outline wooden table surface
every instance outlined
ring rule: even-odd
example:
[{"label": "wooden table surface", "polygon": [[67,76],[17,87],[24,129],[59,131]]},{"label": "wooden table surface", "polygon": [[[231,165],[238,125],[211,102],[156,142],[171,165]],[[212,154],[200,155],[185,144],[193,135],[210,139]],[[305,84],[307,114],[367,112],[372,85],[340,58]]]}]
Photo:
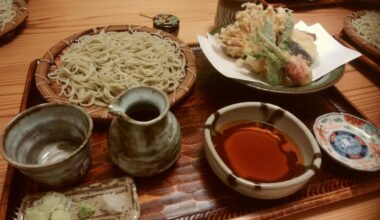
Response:
[{"label": "wooden table surface", "polygon": [[[2,131],[8,122],[18,113],[23,91],[28,67],[31,61],[42,56],[49,48],[59,41],[70,35],[83,30],[97,26],[104,26],[114,24],[131,24],[152,26],[151,20],[138,14],[140,13],[150,16],[164,12],[177,15],[180,19],[180,27],[179,38],[186,42],[196,42],[196,35],[206,33],[214,28],[213,24],[217,0],[111,0],[104,1],[100,0],[30,0],[28,4],[29,15],[25,26],[13,40],[0,46],[0,127]],[[347,64],[344,76],[336,85],[341,92],[370,120],[378,127],[380,127],[380,73],[372,71],[364,66]],[[380,219],[380,191],[370,195],[366,195],[324,207],[312,210],[289,217],[289,219],[297,218],[320,219]],[[296,10],[294,16],[296,21],[303,19],[307,24],[321,23],[330,34],[335,34],[341,31],[344,18],[354,9],[349,7],[335,7],[320,9]],[[0,158],[0,185],[2,189],[7,166],[6,162]],[[3,190],[8,190],[7,185]]]}]

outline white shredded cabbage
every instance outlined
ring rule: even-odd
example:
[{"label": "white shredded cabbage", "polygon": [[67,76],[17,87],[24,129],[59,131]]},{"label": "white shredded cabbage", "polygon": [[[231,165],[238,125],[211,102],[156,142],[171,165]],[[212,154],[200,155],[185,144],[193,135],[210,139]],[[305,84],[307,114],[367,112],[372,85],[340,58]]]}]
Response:
[{"label": "white shredded cabbage", "polygon": [[28,208],[25,215],[25,220],[71,220],[71,217],[69,211],[72,203],[71,199],[60,193],[56,192],[49,192],[42,197],[34,202],[32,207]]}]

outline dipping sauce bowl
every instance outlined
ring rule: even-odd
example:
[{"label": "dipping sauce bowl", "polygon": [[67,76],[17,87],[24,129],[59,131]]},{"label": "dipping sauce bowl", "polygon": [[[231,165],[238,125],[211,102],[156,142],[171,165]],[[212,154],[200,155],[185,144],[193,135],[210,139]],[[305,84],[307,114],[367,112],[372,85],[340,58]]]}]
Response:
[{"label": "dipping sauce bowl", "polygon": [[93,125],[92,119],[86,112],[75,106],[67,104],[42,104],[33,107],[21,113],[12,120],[5,130],[0,151],[3,157],[12,165],[17,168],[25,175],[43,184],[53,187],[61,187],[71,185],[77,182],[86,174],[90,167],[90,138],[92,133]]},{"label": "dipping sauce bowl", "polygon": [[275,199],[284,197],[294,193],[305,185],[321,166],[321,153],[315,138],[306,126],[297,118],[289,112],[275,105],[258,102],[245,102],[235,104],[219,109],[208,118],[205,123],[205,154],[209,164],[216,175],[227,185],[234,190],[248,196],[261,199]]}]

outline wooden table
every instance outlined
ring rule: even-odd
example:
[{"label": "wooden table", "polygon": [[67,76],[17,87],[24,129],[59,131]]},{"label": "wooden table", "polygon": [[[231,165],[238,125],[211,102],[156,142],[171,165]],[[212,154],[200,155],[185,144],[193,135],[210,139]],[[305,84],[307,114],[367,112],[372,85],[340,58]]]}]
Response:
[{"label": "wooden table", "polygon": [[[181,21],[179,37],[186,42],[196,42],[196,35],[205,33],[212,30],[217,0],[151,0],[147,1],[135,0],[110,0],[106,1],[96,0],[57,0],[53,1],[45,0],[30,0],[28,4],[29,16],[26,25],[16,38],[0,47],[0,126],[2,130],[11,119],[18,113],[28,67],[31,61],[42,56],[51,46],[71,34],[96,26],[103,26],[113,24],[131,24],[152,26],[151,20],[139,15],[141,13],[149,16],[153,16],[158,13],[165,12],[177,15]],[[368,69],[357,66],[348,64],[344,76],[336,85],[341,92],[370,120],[378,127],[380,127],[380,88],[380,73],[372,72]],[[359,197],[299,214],[290,218],[324,219],[329,218],[336,219],[347,218],[380,219],[380,213],[380,192]],[[343,20],[353,9],[351,8],[335,7],[330,8],[299,11],[295,11],[295,20],[303,20],[308,24],[321,23],[331,35],[341,31]],[[7,164],[1,159],[0,164],[0,185],[3,186]],[[8,190],[9,186],[5,186],[3,190]]]}]

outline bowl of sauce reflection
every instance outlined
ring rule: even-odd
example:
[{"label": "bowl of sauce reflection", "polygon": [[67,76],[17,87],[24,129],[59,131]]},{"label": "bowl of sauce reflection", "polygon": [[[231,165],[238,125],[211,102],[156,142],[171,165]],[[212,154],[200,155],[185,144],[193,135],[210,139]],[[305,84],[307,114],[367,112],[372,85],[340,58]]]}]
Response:
[{"label": "bowl of sauce reflection", "polygon": [[275,199],[285,197],[294,193],[304,186],[320,167],[321,163],[321,153],[315,138],[306,126],[296,117],[289,112],[275,105],[257,102],[246,102],[230,105],[218,110],[206,120],[204,133],[206,142],[205,149],[206,157],[210,166],[216,175],[227,185],[236,191],[248,196],[261,199]]}]

